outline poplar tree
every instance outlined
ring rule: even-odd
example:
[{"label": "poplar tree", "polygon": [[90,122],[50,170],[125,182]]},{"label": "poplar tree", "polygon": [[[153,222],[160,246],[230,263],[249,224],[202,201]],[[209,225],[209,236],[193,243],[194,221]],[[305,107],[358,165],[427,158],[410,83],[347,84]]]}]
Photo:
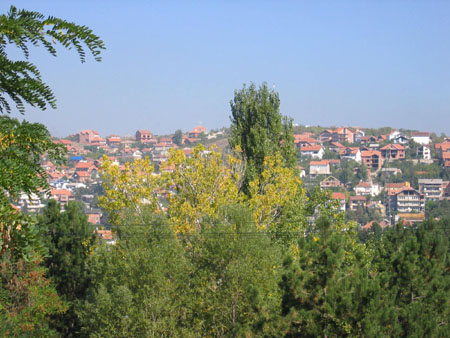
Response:
[{"label": "poplar tree", "polygon": [[267,83],[263,83],[258,90],[253,82],[249,87],[244,86],[241,90],[236,90],[234,94],[234,99],[230,102],[232,115],[231,116],[231,134],[229,141],[231,148],[235,150],[240,148],[242,152],[243,157],[246,162],[246,169],[242,189],[247,194],[249,194],[249,183],[262,175],[264,164],[264,159],[268,156],[280,152],[284,161],[283,165],[287,167],[294,168],[296,161],[293,132],[292,119],[282,116],[279,109],[280,103],[279,94],[273,90],[269,90]]}]

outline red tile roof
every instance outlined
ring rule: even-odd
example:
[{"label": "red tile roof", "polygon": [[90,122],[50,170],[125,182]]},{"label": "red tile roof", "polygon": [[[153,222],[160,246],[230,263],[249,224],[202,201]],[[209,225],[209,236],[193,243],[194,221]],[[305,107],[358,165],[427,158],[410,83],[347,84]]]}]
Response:
[{"label": "red tile roof", "polygon": [[310,162],[310,166],[320,166],[329,165],[329,162],[327,160],[324,160],[320,161],[312,161]]},{"label": "red tile roof", "polygon": [[82,169],[89,168],[93,166],[94,166],[93,162],[78,162],[76,166],[74,167],[77,169]]},{"label": "red tile roof", "polygon": [[365,151],[361,151],[361,157],[370,157],[374,155],[377,155],[381,157],[381,153],[379,151],[373,150],[363,150]]},{"label": "red tile roof", "polygon": [[349,199],[351,201],[366,201],[367,199],[367,197],[365,196],[350,196]]},{"label": "red tile roof", "polygon": [[71,192],[69,190],[65,189],[51,189],[50,194],[53,196],[61,195],[65,195],[70,196],[71,194]]},{"label": "red tile roof", "polygon": [[317,152],[321,150],[323,148],[319,145],[305,145],[300,147],[300,151],[310,151]]},{"label": "red tile roof", "polygon": [[338,192],[333,192],[331,196],[332,199],[338,199],[343,200],[341,199],[345,200],[345,198],[346,198],[344,193]]},{"label": "red tile roof", "polygon": [[405,150],[405,147],[399,144],[389,144],[381,148],[381,150]]},{"label": "red tile roof", "polygon": [[430,137],[430,133],[428,132],[411,132],[411,136],[414,137]]}]

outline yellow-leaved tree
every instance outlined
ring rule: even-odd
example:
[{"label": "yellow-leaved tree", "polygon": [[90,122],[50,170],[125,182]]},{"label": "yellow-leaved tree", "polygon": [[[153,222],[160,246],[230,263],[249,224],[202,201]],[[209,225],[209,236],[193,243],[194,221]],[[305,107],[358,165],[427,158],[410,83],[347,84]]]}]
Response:
[{"label": "yellow-leaved tree", "polygon": [[214,146],[207,149],[201,144],[193,149],[192,157],[188,157],[180,150],[170,150],[169,165],[174,165],[174,170],[166,175],[166,188],[172,191],[169,197],[169,206],[168,211],[169,217],[175,226],[176,232],[181,233],[187,233],[197,230],[206,218],[213,219],[218,216],[221,206],[241,203],[242,199],[237,187],[241,179],[240,171],[235,169],[240,166],[240,159],[230,155],[224,157]]},{"label": "yellow-leaved tree", "polygon": [[138,216],[142,213],[144,206],[155,212],[162,212],[162,207],[159,200],[162,184],[160,175],[156,174],[148,158],[136,160],[133,162],[128,162],[122,167],[105,156],[101,168],[103,184],[105,195],[99,198],[99,205],[107,211],[109,215],[109,219],[111,223],[118,225],[124,213],[131,210]]},{"label": "yellow-leaved tree", "polygon": [[[301,210],[303,209],[307,198],[300,179],[294,169],[283,167],[283,157],[279,154],[272,156],[267,156],[264,161],[264,167],[261,176],[250,182],[249,186],[250,196],[247,202],[253,213],[257,229],[264,231],[297,231],[301,228],[305,213]],[[291,219],[286,219],[286,216],[294,209],[296,210],[295,215],[300,217],[295,217]],[[282,222],[284,226],[280,226]]]}]

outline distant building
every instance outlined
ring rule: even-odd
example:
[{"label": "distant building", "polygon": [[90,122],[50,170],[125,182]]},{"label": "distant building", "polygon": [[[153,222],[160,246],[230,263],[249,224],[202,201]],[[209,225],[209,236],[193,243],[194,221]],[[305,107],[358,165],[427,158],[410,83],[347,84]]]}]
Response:
[{"label": "distant building", "polygon": [[349,199],[349,209],[355,211],[353,210],[357,210],[360,207],[364,207],[366,206],[367,198],[366,196],[350,196]]},{"label": "distant building", "polygon": [[430,133],[428,132],[412,132],[411,135],[411,139],[415,142],[419,144],[429,144],[430,142]]},{"label": "distant building", "polygon": [[405,149],[402,145],[398,144],[388,144],[380,149],[381,152],[384,158],[388,160],[401,160],[405,159]]},{"label": "distant building", "polygon": [[361,156],[361,152],[359,148],[357,147],[347,147],[343,149],[342,148],[339,152],[341,160],[342,159],[348,159],[356,161],[356,162],[361,163],[362,160]]},{"label": "distant building", "polygon": [[[343,128],[338,128],[334,130],[328,130],[330,129],[324,130],[321,134],[320,132],[319,138],[321,142],[331,141],[334,142],[341,142],[354,143],[355,141],[355,134],[350,128],[342,127]],[[360,138],[361,139],[364,135],[361,135]]]},{"label": "distant building", "polygon": [[143,143],[149,143],[152,138],[152,133],[148,130],[137,130],[136,135],[136,141]]},{"label": "distant building", "polygon": [[330,176],[320,182],[320,187],[324,189],[342,187],[343,185],[338,179],[333,176]]},{"label": "distant building", "polygon": [[115,134],[108,136],[106,140],[107,144],[112,147],[118,147],[120,145],[121,141],[121,137],[118,135]]},{"label": "distant building", "polygon": [[318,175],[328,175],[331,173],[330,168],[329,162],[325,160],[321,160],[323,161],[311,161],[310,164],[310,176],[314,177]]},{"label": "distant building", "polygon": [[431,147],[428,145],[419,145],[417,149],[417,156],[425,160],[431,160],[432,156],[431,155]]},{"label": "distant building", "polygon": [[101,140],[104,140],[98,135],[100,134],[96,131],[92,130],[82,130],[82,131],[78,133],[78,135],[79,143],[84,144],[90,144],[97,143]]},{"label": "distant building", "polygon": [[432,201],[439,201],[443,196],[443,183],[444,183],[442,179],[420,179],[418,180],[419,186],[419,192],[424,195],[425,202]]},{"label": "distant building", "polygon": [[54,199],[63,206],[65,206],[67,205],[69,201],[71,201],[75,199],[70,190],[64,189],[52,189],[50,192],[50,198],[53,199]]},{"label": "distant building", "polygon": [[374,196],[378,195],[381,191],[381,190],[378,184],[374,184],[371,182],[361,182],[354,188],[356,195],[363,196]]},{"label": "distant building", "polygon": [[86,210],[85,213],[88,217],[88,222],[92,224],[100,224],[102,215],[101,209],[89,209],[91,210]]},{"label": "distant building", "polygon": [[300,147],[300,154],[303,156],[312,157],[310,158],[317,159],[322,159],[322,158],[324,154],[324,149],[319,145],[305,145]]},{"label": "distant building", "polygon": [[382,167],[383,163],[383,158],[381,152],[376,150],[370,150],[366,151],[362,151],[361,153],[361,157],[362,161],[366,166],[369,169],[367,170],[376,171]]},{"label": "distant building", "polygon": [[195,126],[191,132],[189,132],[189,138],[199,138],[201,134],[205,134],[207,133],[207,129],[205,127],[201,126],[197,126],[196,128]]},{"label": "distant building", "polygon": [[337,200],[338,200],[340,205],[339,210],[344,211],[346,210],[346,197],[344,193],[338,192],[333,192],[331,196],[332,199]]},{"label": "distant building", "polygon": [[424,195],[412,188],[408,187],[396,193],[394,198],[396,211],[400,214],[412,213],[413,214],[425,214],[425,204]]}]

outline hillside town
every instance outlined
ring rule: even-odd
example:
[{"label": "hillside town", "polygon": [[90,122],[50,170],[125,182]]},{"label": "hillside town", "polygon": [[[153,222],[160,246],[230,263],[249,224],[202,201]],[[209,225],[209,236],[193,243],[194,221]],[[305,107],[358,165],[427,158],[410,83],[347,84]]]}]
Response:
[{"label": "hillside town", "polygon": [[[389,129],[388,133],[380,133],[385,130],[346,127],[327,129],[316,127],[296,126],[294,134],[294,141],[298,154],[298,173],[307,189],[319,188],[329,192],[329,198],[339,201],[340,210],[345,211],[347,219],[356,221],[362,229],[369,229],[375,221],[383,227],[402,221],[408,224],[423,222],[427,213],[426,203],[450,200],[450,138],[443,135],[439,137],[428,132],[404,131]],[[48,182],[51,188],[50,192],[32,196],[22,195],[16,207],[27,213],[40,213],[48,199],[55,199],[64,207],[69,201],[78,200],[83,202],[89,222],[95,225],[100,236],[112,242],[112,235],[108,228],[108,223],[97,203],[102,191],[100,171],[104,154],[122,169],[125,163],[137,159],[148,158],[159,172],[172,169],[166,165],[170,149],[181,149],[188,158],[194,146],[200,143],[207,145],[216,144],[223,149],[228,147],[227,129],[208,131],[204,126],[197,126],[187,133],[179,131],[172,135],[155,136],[150,130],[138,129],[134,136],[122,137],[114,133],[103,138],[96,130],[83,130],[69,137],[53,140],[67,148],[68,162],[60,167],[45,159],[42,164],[48,175]]]}]

